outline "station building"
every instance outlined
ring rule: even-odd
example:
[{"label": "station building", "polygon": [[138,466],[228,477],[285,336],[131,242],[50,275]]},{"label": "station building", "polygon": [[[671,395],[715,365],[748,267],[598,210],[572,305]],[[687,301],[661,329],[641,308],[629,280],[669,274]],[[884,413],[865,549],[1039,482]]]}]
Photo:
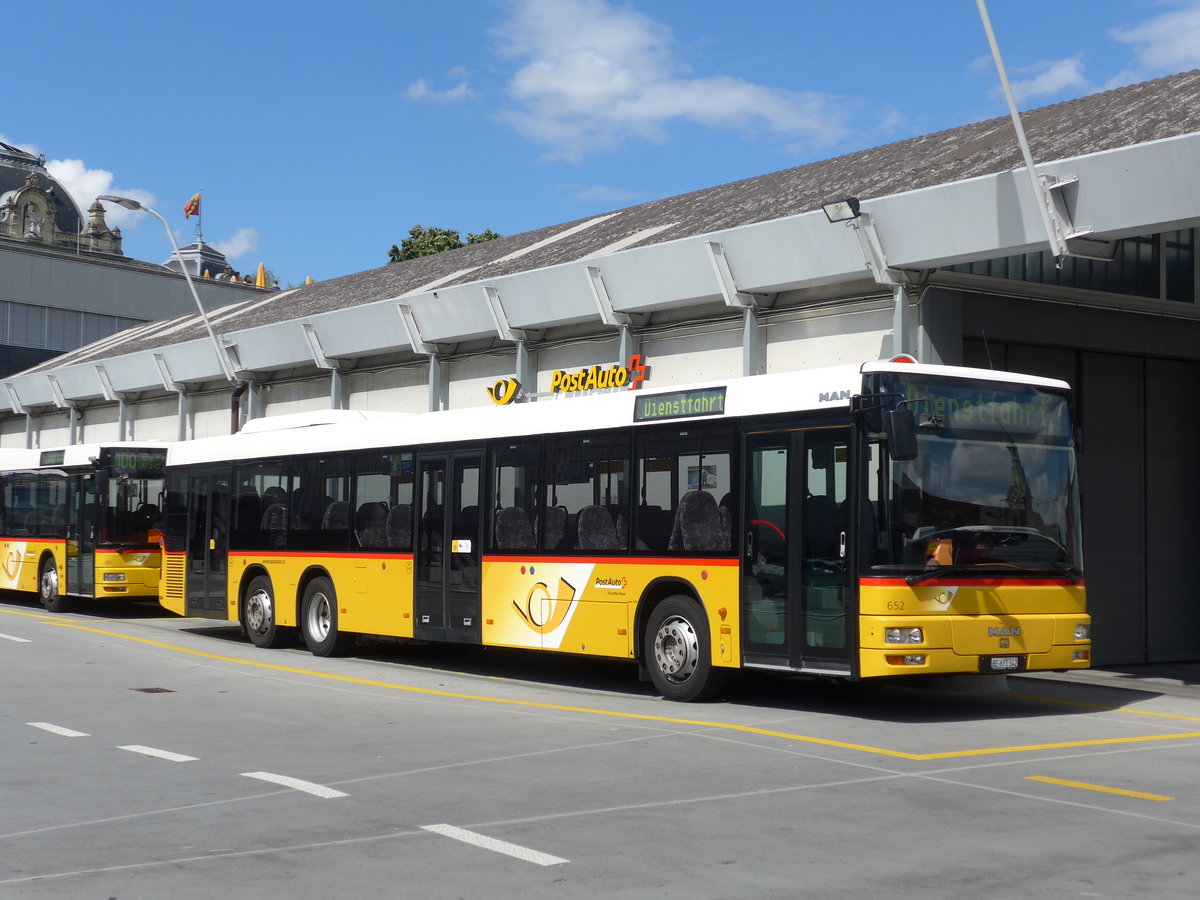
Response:
[{"label": "station building", "polygon": [[[129,258],[122,250],[123,237],[119,228],[109,228],[102,203],[92,202],[85,216],[64,186],[46,169],[45,158],[0,141],[0,377],[7,376],[135,326],[197,309],[195,302],[180,272],[180,262],[172,259],[161,265]],[[218,250],[198,240],[181,251],[190,273],[200,278],[206,266],[214,276],[225,268],[225,258]],[[209,280],[197,284],[197,292],[206,307],[216,307],[256,292],[250,286]]]},{"label": "station building", "polygon": [[[332,409],[416,411],[486,405],[518,384],[522,399],[566,403],[553,389],[561,373],[628,365],[634,354],[648,367],[648,387],[880,359],[905,351],[926,362],[1004,369],[1063,378],[1074,385],[1084,509],[1085,559],[1097,665],[1200,659],[1200,597],[1191,586],[1193,510],[1200,509],[1199,421],[1190,404],[1200,392],[1200,70],[1032,110],[1022,116],[1040,181],[1035,191],[1007,118],[980,122],[808,165],[281,292],[246,297],[212,312],[215,345],[196,313],[139,325],[2,380],[8,407],[0,418],[0,446],[52,446],[73,440],[176,439],[228,433],[249,418]],[[1065,257],[1048,251],[1048,227],[1061,239]]]}]

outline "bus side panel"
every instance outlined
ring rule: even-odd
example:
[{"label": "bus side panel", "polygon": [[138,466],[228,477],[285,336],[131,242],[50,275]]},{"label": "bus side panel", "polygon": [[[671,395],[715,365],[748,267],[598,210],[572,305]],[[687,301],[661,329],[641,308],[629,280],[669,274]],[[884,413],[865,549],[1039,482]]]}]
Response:
[{"label": "bus side panel", "polygon": [[545,557],[519,561],[504,559],[483,560],[483,641],[485,645],[534,648],[619,658],[633,658],[636,654],[634,621],[639,600],[653,580],[672,576],[691,585],[704,604],[712,641],[711,656],[715,665],[737,665],[733,648],[738,646],[737,564],[730,560],[598,559],[586,561]]},{"label": "bus side panel", "polygon": [[333,578],[338,603],[339,631],[407,638],[413,637],[413,559],[411,555],[381,554],[346,558],[325,558],[323,562]]},{"label": "bus side panel", "polygon": [[38,592],[39,563],[44,552],[49,551],[54,554],[59,576],[59,584],[65,587],[65,542],[61,540],[31,539],[4,539],[0,545],[0,589],[33,592]]},{"label": "bus side panel", "polygon": [[271,579],[276,601],[276,622],[282,626],[298,626],[306,574],[310,576],[317,570],[326,572],[333,584],[338,606],[339,631],[399,637],[413,637],[412,604],[412,555],[380,554],[365,555],[304,553],[256,553],[236,551],[229,554],[228,608],[227,616],[231,621],[238,618],[239,593],[250,568],[266,570]]}]

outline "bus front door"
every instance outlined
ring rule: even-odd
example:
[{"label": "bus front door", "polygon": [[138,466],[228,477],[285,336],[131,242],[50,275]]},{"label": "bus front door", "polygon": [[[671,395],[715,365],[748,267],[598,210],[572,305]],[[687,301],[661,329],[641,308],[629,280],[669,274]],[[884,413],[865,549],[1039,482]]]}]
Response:
[{"label": "bus front door", "polygon": [[229,508],[230,504],[230,475],[228,471],[192,471],[189,481],[186,600],[188,614],[203,615],[207,612],[224,610],[226,606]]},{"label": "bus front door", "polygon": [[417,532],[415,546],[414,617],[414,638],[476,643],[481,641],[480,613],[481,605],[481,524],[482,456],[478,452],[435,456],[421,456],[418,461]]},{"label": "bus front door", "polygon": [[96,479],[94,474],[70,475],[66,537],[66,593],[79,596],[95,596],[95,555],[97,531],[100,527],[100,508],[97,503]]},{"label": "bus front door", "polygon": [[850,593],[848,500],[850,428],[834,427],[754,434],[747,437],[743,549],[742,618],[744,625],[744,651],[746,663],[829,673],[850,673],[854,630],[846,612]]}]

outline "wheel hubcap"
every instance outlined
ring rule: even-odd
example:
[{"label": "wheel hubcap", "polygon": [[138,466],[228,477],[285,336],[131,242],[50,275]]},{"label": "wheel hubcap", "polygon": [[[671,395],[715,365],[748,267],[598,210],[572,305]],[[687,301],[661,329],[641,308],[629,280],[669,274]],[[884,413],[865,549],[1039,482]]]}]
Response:
[{"label": "wheel hubcap", "polygon": [[264,633],[273,621],[272,598],[266,591],[261,589],[252,593],[247,599],[246,613],[248,627],[258,634]]},{"label": "wheel hubcap", "polygon": [[658,668],[669,679],[676,682],[683,682],[695,672],[700,658],[697,634],[690,622],[683,618],[676,616],[670,618],[663,623],[656,634],[654,644],[654,653]]},{"label": "wheel hubcap", "polygon": [[317,593],[311,599],[309,609],[309,631],[319,641],[324,641],[329,635],[332,625],[332,613],[329,598],[323,593]]},{"label": "wheel hubcap", "polygon": [[42,596],[47,599],[54,599],[58,593],[58,581],[57,570],[52,566],[47,566],[44,570],[42,575],[41,584]]}]

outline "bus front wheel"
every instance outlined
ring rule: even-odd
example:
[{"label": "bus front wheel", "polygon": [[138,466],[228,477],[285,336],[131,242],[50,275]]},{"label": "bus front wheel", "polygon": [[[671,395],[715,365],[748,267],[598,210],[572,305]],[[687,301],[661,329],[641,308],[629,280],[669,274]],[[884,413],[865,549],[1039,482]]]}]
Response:
[{"label": "bus front wheel", "polygon": [[689,598],[677,594],[656,605],[650,615],[645,632],[644,660],[652,682],[664,698],[677,701],[698,701],[711,698],[723,686],[725,671],[712,665],[708,624],[699,606]]},{"label": "bus front wheel", "polygon": [[310,581],[305,591],[302,604],[301,627],[305,644],[314,655],[325,657],[342,655],[350,650],[354,642],[354,636],[339,632],[337,602],[333,585],[328,578],[321,576]]},{"label": "bus front wheel", "polygon": [[73,598],[60,593],[58,572],[55,560],[48,556],[42,562],[39,571],[38,585],[39,599],[44,608],[50,612],[61,613],[68,612],[74,607]]},{"label": "bus front wheel", "polygon": [[272,582],[268,576],[258,575],[251,580],[248,586],[243,604],[241,623],[251,642],[256,646],[263,648],[275,648],[284,646],[290,642],[292,629],[277,625],[276,617],[276,605]]}]

